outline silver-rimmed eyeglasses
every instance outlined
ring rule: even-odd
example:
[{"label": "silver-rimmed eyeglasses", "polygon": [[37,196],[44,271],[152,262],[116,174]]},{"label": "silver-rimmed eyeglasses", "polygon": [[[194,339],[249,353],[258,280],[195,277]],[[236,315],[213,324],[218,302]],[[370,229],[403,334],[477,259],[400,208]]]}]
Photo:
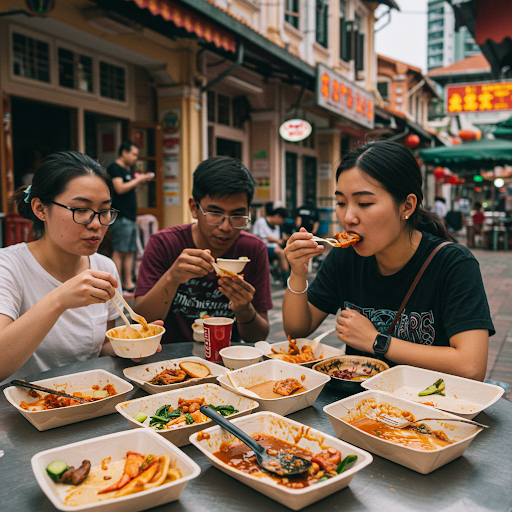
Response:
[{"label": "silver-rimmed eyeglasses", "polygon": [[96,211],[90,208],[72,207],[67,206],[51,200],[51,203],[69,210],[72,211],[74,223],[86,225],[92,222],[95,216],[98,215],[99,220],[102,225],[108,226],[113,224],[117,217],[119,210],[112,208],[106,210]]},{"label": "silver-rimmed eyeglasses", "polygon": [[219,213],[211,212],[205,212],[201,206],[199,202],[195,204],[197,204],[202,214],[204,215],[206,224],[214,226],[219,226],[223,223],[226,218],[228,218],[230,226],[235,229],[244,229],[249,223],[251,219],[250,213],[246,216],[238,215],[230,216]]}]

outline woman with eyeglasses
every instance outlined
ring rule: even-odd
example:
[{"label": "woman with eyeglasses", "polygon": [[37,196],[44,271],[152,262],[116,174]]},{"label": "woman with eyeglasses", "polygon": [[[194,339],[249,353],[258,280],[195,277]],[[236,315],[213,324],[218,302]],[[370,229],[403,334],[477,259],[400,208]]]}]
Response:
[{"label": "woman with eyeglasses", "polygon": [[108,258],[96,253],[108,228],[116,219],[117,211],[111,208],[112,184],[111,179],[101,165],[85,155],[75,152],[64,152],[50,155],[35,172],[31,186],[21,188],[13,195],[19,214],[32,222],[36,240],[28,243],[20,243],[0,250],[0,377],[0,381],[8,378],[21,377],[74,362],[104,355],[114,355],[110,343],[105,338],[105,332],[114,325],[118,313],[110,301],[120,284],[115,264]]},{"label": "woman with eyeglasses", "polygon": [[[193,341],[192,323],[203,315],[236,318],[231,338],[233,342],[243,340],[253,342],[265,339],[269,331],[267,311],[272,308],[269,267],[266,246],[262,240],[244,231],[250,221],[250,205],[254,192],[254,180],[247,169],[236,159],[222,156],[210,158],[199,164],[194,173],[192,196],[189,200],[191,215],[197,222],[168,228],[152,234],[145,249],[137,280],[135,304],[137,311],[149,320],[164,318],[166,331],[161,343]],[[251,260],[244,269],[244,277],[217,277],[212,264],[218,257],[231,259],[243,256]]]}]

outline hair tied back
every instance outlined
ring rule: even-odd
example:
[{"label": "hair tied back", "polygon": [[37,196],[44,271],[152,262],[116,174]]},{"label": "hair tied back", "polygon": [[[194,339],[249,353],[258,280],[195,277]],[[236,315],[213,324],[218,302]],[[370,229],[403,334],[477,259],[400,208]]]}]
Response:
[{"label": "hair tied back", "polygon": [[30,185],[25,189],[24,194],[25,194],[24,201],[25,203],[29,203],[29,198],[32,186],[33,185]]}]

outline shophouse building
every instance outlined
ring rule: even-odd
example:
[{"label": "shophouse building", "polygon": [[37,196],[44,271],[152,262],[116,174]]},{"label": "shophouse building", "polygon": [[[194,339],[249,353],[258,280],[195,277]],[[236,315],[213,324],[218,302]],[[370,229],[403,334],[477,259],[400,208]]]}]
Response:
[{"label": "shophouse building", "polygon": [[[156,172],[155,180],[139,192],[139,213],[155,214],[162,228],[189,221],[188,200],[191,194],[193,169],[204,159],[213,155],[229,155],[241,159],[257,180],[256,204],[281,200],[291,211],[308,196],[333,198],[333,165],[354,145],[363,140],[374,129],[377,59],[374,50],[374,10],[381,2],[396,9],[394,1],[371,2],[360,0],[331,0],[327,1],[285,0],[270,3],[247,0],[57,0],[48,17],[29,16],[24,0],[0,0],[0,84],[3,122],[0,131],[2,211],[9,211],[9,195],[29,177],[33,161],[50,152],[72,149],[88,153],[107,166],[115,157],[119,142],[129,138],[140,146],[139,172]],[[299,117],[312,125],[312,134],[301,142],[288,142],[278,135],[282,122]]]}]

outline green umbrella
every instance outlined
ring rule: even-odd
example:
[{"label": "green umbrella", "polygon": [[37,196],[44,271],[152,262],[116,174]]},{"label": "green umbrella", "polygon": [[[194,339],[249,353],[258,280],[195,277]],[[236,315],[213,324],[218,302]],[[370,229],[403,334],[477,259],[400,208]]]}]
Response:
[{"label": "green umbrella", "polygon": [[504,138],[512,137],[512,115],[511,117],[505,120],[498,123],[497,122],[497,127],[492,134],[496,137],[506,137]]},{"label": "green umbrella", "polygon": [[512,164],[512,141],[504,139],[480,139],[482,140],[467,142],[462,144],[451,146],[445,146],[421,150],[420,153],[421,160],[425,163],[452,167],[489,168],[499,165]]}]

